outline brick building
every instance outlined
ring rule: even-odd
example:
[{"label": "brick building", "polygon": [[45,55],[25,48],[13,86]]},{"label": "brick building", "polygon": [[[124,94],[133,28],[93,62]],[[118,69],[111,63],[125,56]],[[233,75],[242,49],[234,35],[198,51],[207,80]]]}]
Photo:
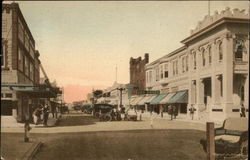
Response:
[{"label": "brick building", "polygon": [[134,85],[135,88],[134,89],[132,92],[132,94],[137,94],[135,93],[139,90],[144,90],[146,89],[146,85],[145,76],[146,78],[145,71],[145,66],[149,61],[149,55],[147,52],[144,56],[144,59],[140,58],[142,57],[135,58],[131,57],[130,60],[130,84]]},{"label": "brick building", "polygon": [[23,121],[27,116],[31,117],[32,110],[31,107],[33,106],[37,106],[41,98],[48,98],[54,96],[50,91],[53,88],[47,89],[48,85],[41,85],[39,81],[40,81],[40,62],[39,58],[40,54],[39,51],[35,50],[35,41],[29,28],[25,20],[17,3],[12,3],[10,4],[2,4],[2,41],[1,64],[1,116],[11,116],[15,117],[19,121]]}]

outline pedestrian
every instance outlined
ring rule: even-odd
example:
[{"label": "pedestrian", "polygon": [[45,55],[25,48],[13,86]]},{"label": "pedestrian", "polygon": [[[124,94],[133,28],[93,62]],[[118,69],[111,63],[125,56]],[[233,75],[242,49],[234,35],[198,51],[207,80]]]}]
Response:
[{"label": "pedestrian", "polygon": [[173,118],[173,109],[172,105],[169,105],[168,108],[168,113],[171,117],[171,121]]},{"label": "pedestrian", "polygon": [[42,107],[41,105],[35,109],[33,113],[33,118],[35,125],[38,125],[39,121],[41,121]]},{"label": "pedestrian", "polygon": [[48,104],[45,104],[44,108],[43,109],[43,125],[46,126],[47,126],[47,124],[49,113],[49,108]]},{"label": "pedestrian", "polygon": [[246,117],[245,112],[246,109],[245,108],[243,103],[241,101],[241,110],[240,117]]},{"label": "pedestrian", "polygon": [[191,108],[189,109],[191,118],[193,121],[194,113],[194,109],[195,111],[193,104],[191,104]]},{"label": "pedestrian", "polygon": [[178,113],[178,111],[175,105],[173,106],[173,110],[172,114],[174,115],[174,118],[175,120]]},{"label": "pedestrian", "polygon": [[150,125],[152,129],[153,127],[153,119],[154,121],[153,117],[154,119],[153,115],[153,111],[151,111],[150,114]]}]

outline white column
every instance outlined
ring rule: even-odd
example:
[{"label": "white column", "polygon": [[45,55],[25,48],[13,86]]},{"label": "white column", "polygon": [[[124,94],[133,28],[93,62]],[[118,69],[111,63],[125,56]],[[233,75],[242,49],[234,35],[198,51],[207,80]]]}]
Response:
[{"label": "white column", "polygon": [[204,108],[204,86],[203,79],[199,79],[196,81],[197,87],[196,86],[197,90],[197,104],[199,109],[203,110]]},{"label": "white column", "polygon": [[219,88],[221,87],[220,84],[219,75],[213,75],[212,78],[212,104],[215,105],[219,103],[220,101],[219,102],[220,93],[221,89]]},{"label": "white column", "polygon": [[226,38],[228,37],[224,38],[223,39],[222,43],[223,47],[223,85],[223,102],[225,106],[225,111],[229,114],[225,116],[229,116],[230,113],[232,113],[233,101],[233,39],[231,38]]}]

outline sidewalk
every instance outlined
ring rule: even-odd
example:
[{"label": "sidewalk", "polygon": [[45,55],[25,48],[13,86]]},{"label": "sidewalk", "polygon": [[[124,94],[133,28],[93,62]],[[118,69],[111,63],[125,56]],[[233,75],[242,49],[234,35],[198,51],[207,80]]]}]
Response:
[{"label": "sidewalk", "polygon": [[5,138],[1,140],[1,157],[5,160],[27,160],[31,160],[35,154],[41,147],[43,143],[41,142],[29,141],[31,142],[24,142],[24,139],[20,139],[20,136],[16,136],[16,134],[11,134],[13,135],[5,136]]}]

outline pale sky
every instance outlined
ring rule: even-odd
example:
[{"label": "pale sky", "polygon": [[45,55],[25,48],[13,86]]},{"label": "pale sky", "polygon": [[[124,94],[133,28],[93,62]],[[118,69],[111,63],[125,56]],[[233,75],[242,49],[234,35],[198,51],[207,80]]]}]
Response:
[{"label": "pale sky", "polygon": [[[180,41],[190,35],[190,30],[195,28],[198,22],[204,18],[208,13],[208,1],[202,1],[139,1],[135,2],[131,1],[116,2],[112,1],[71,1],[61,1],[57,2],[49,1],[39,2],[22,1],[18,2],[25,19],[32,33],[36,43],[36,48],[40,53],[40,59],[51,81],[56,80],[58,85],[63,86],[65,90],[65,100],[68,102],[85,99],[87,92],[91,92],[92,87],[96,89],[111,86],[115,80],[115,70],[116,64],[118,69],[118,83],[129,83],[129,61],[130,57],[138,58],[141,55],[143,59],[145,53],[149,53],[149,58],[151,62],[182,46]],[[215,10],[221,11],[227,7],[243,9],[249,10],[249,1],[210,1],[210,13],[213,14]]]}]

